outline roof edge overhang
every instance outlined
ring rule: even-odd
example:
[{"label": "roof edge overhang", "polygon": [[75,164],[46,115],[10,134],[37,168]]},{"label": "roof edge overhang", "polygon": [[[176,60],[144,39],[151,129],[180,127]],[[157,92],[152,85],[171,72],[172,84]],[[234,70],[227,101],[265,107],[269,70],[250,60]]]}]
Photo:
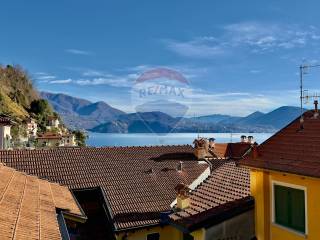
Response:
[{"label": "roof edge overhang", "polygon": [[156,223],[152,224],[148,224],[131,227],[125,228],[118,228],[115,230],[113,231],[117,234],[124,233],[122,232],[134,231],[146,228],[156,227],[159,226],[163,226],[164,224],[159,223]]},{"label": "roof edge overhang", "polygon": [[65,219],[67,219],[75,222],[84,223],[86,222],[88,218],[86,217],[88,216],[83,216],[75,214],[69,213],[71,212],[63,211],[62,212],[62,213]]},{"label": "roof edge overhang", "polygon": [[242,166],[249,168],[250,170],[261,171],[276,173],[284,174],[288,174],[293,175],[299,177],[306,177],[314,179],[319,180],[320,176],[313,175],[309,174],[310,175],[296,173],[294,172],[285,171],[276,169],[268,168],[258,167],[248,164],[238,163]]},{"label": "roof edge overhang", "polygon": [[[254,198],[251,196],[247,196],[247,197],[227,203],[203,212],[185,219],[178,221],[169,220],[169,224],[173,226],[181,231],[185,233],[190,233],[198,229],[203,228],[208,228],[218,224],[233,217],[241,214],[250,210],[254,209]],[[204,215],[210,215],[207,217]]]}]

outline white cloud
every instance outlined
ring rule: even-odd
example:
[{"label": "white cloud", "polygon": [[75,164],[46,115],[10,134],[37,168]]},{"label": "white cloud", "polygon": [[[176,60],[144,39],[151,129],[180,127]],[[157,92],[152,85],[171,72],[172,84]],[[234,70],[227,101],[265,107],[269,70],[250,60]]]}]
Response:
[{"label": "white cloud", "polygon": [[208,36],[198,37],[187,41],[169,40],[163,40],[168,49],[183,56],[199,58],[210,58],[230,54],[236,50],[246,50],[246,52],[259,53],[272,52],[276,50],[286,50],[294,48],[301,48],[307,46],[309,43],[318,44],[317,40],[320,39],[320,32],[313,26],[307,26],[276,24],[272,23],[250,22],[241,22],[243,23],[230,24],[222,27],[222,34],[215,36]]},{"label": "white cloud", "polygon": [[40,80],[51,80],[57,78],[55,76],[51,75],[40,75],[42,76],[38,76],[37,79]]},{"label": "white cloud", "polygon": [[121,78],[117,77],[113,78],[105,78],[101,77],[99,78],[87,79],[83,79],[75,80],[74,83],[81,85],[107,85],[115,87],[130,87],[132,83],[129,78]]},{"label": "white cloud", "polygon": [[74,81],[70,78],[66,79],[58,80],[54,80],[48,82],[51,84],[66,84],[71,83]]},{"label": "white cloud", "polygon": [[218,55],[222,55],[226,53],[225,49],[218,45],[207,45],[204,40],[199,39],[198,39],[186,42],[182,42],[171,40],[167,40],[167,47],[171,50],[183,56],[192,57],[204,58],[217,56]]},{"label": "white cloud", "polygon": [[68,53],[78,55],[92,55],[92,52],[82,50],[76,49],[66,49],[65,51]]}]

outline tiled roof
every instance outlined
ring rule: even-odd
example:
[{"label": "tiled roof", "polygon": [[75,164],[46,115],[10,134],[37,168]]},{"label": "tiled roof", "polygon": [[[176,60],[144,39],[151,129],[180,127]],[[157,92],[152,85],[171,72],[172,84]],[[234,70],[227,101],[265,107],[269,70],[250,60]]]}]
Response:
[{"label": "tiled roof", "polygon": [[[202,173],[210,166],[206,163],[199,163],[196,159],[193,153],[193,147],[189,145],[182,146],[127,147],[85,148],[78,148],[30,150],[0,151],[0,161],[4,162],[12,167],[67,186],[73,189],[89,188],[100,186],[103,190],[110,208],[116,230],[122,230],[147,225],[158,224],[160,221],[160,212],[170,210],[170,205],[176,197],[175,186],[179,183],[189,185]],[[182,160],[183,171],[176,170]]]},{"label": "tiled roof", "polygon": [[300,117],[278,132],[256,148],[256,151],[252,150],[250,154],[242,161],[240,163],[247,166],[256,168],[273,170],[308,176],[315,177],[320,177],[320,147],[320,118],[313,118],[314,111],[308,111],[303,114],[304,118],[303,129],[300,128]]},{"label": "tiled roof", "polygon": [[61,239],[59,227],[56,215],[56,208],[62,209],[66,212],[74,216],[85,217],[82,213],[69,190],[65,187],[43,180],[41,180],[34,176],[31,176],[0,164],[0,239],[41,239],[45,240],[50,239]]},{"label": "tiled roof", "polygon": [[247,142],[239,142],[235,143],[216,143],[213,151],[217,158],[228,158],[239,159],[243,157],[250,148],[252,144]]},{"label": "tiled roof", "polygon": [[0,115],[0,125],[12,125],[12,121],[9,117],[3,116]]},{"label": "tiled roof", "polygon": [[57,134],[48,132],[43,134],[42,134],[37,137],[37,139],[62,139],[62,136],[59,134]]},{"label": "tiled roof", "polygon": [[244,167],[237,166],[237,162],[234,160],[212,159],[210,161],[212,165],[212,171],[209,177],[193,191],[190,194],[190,207],[186,209],[176,212],[170,215],[171,220],[188,228],[200,223],[214,216],[217,220],[219,214],[225,215],[227,210],[237,208],[241,211],[244,203],[254,206],[252,200],[249,196],[250,194],[250,189],[249,170]]}]

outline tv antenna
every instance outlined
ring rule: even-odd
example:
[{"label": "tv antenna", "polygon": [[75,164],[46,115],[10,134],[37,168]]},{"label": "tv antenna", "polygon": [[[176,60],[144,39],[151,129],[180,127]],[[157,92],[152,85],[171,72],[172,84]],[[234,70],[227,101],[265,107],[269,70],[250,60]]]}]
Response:
[{"label": "tv antenna", "polygon": [[304,81],[304,75],[308,74],[308,70],[313,68],[317,68],[320,67],[320,64],[309,65],[307,64],[303,64],[299,66],[300,70],[300,101],[301,115],[301,119],[300,120],[302,124],[303,120],[303,104],[308,104],[310,99],[312,99],[317,102],[320,97],[320,94],[318,93],[309,94],[308,91],[309,90],[304,89],[303,85]]}]

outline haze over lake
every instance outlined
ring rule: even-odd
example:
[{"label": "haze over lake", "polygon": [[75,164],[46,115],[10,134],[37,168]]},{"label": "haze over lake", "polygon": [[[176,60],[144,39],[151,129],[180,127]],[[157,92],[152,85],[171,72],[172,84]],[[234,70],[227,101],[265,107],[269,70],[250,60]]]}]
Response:
[{"label": "haze over lake", "polygon": [[[138,146],[161,145],[175,145],[192,144],[194,139],[198,137],[198,133],[173,133],[165,134],[143,133],[122,134],[114,133],[96,133],[88,132],[89,138],[86,143],[90,146],[100,147],[101,146]],[[216,142],[236,142],[240,141],[240,136],[243,135],[249,136],[250,135],[254,136],[256,142],[261,143],[270,137],[272,133],[212,133],[200,133],[199,136],[202,137],[214,137],[216,140]]]}]

